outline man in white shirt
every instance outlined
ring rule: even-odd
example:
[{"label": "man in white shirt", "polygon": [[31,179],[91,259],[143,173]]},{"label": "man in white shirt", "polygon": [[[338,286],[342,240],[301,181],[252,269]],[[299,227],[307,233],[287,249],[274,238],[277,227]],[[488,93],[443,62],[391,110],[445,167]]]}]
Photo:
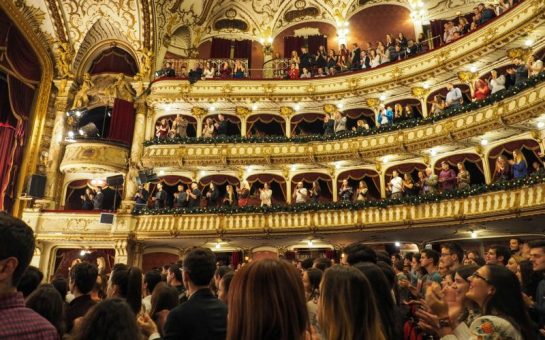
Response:
[{"label": "man in white shirt", "polygon": [[269,206],[269,208],[272,204],[272,191],[269,187],[269,183],[265,183],[263,188],[261,190],[260,188],[260,193],[261,207],[265,206]]},{"label": "man in white shirt", "polygon": [[402,197],[403,189],[403,181],[399,174],[395,169],[392,174],[392,178],[389,183],[389,187],[391,194],[391,198],[395,199],[400,198]]},{"label": "man in white shirt", "polygon": [[294,199],[295,197],[295,202],[296,204],[301,203],[306,203],[308,199],[308,190],[303,186],[303,182],[298,182],[294,193],[293,194]]},{"label": "man in white shirt", "polygon": [[452,83],[447,83],[447,88],[448,92],[446,98],[446,106],[449,107],[454,107],[452,108],[458,107],[461,105],[463,100],[462,93],[460,89],[455,87]]}]

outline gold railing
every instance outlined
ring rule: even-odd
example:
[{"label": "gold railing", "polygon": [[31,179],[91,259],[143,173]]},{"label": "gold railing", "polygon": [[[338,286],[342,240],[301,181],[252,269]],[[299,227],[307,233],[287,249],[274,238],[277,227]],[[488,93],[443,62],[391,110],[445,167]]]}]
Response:
[{"label": "gold railing", "polygon": [[311,142],[302,144],[292,143],[246,144],[159,145],[145,147],[142,161],[146,167],[166,167],[222,165],[281,164],[337,161],[347,159],[362,159],[374,163],[375,158],[389,154],[415,152],[443,144],[466,139],[513,124],[520,123],[537,116],[545,111],[545,81],[534,88],[530,88],[500,102],[489,106],[430,124],[376,135],[357,137],[335,141],[321,142]]},{"label": "gold railing", "polygon": [[45,212],[26,210],[23,215],[23,220],[33,227],[39,240],[59,240],[96,239],[118,237],[124,235],[143,240],[147,239],[171,237],[192,237],[216,235],[253,235],[303,233],[327,233],[343,231],[392,230],[398,228],[439,227],[476,223],[542,214],[545,208],[545,183],[507,191],[497,191],[469,197],[416,205],[397,205],[384,208],[368,208],[360,210],[337,210],[309,211],[297,213],[255,213],[233,214],[147,215],[134,216],[127,214],[118,214],[113,225],[99,224],[99,214],[79,213]]}]

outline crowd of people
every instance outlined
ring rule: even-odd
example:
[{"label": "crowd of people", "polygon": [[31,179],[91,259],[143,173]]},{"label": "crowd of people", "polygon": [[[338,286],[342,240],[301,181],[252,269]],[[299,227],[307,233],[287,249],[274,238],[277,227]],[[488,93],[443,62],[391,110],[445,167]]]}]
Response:
[{"label": "crowd of people", "polygon": [[308,258],[302,261],[288,258],[249,260],[235,268],[218,263],[211,249],[199,247],[187,249],[181,261],[142,273],[141,268],[115,264],[110,273],[100,273],[95,263],[78,261],[70,268],[68,277],[56,276],[48,283],[43,283],[43,274],[29,264],[34,253],[35,242],[32,229],[22,221],[5,214],[0,214],[0,339],[33,339],[116,340],[157,339],[299,340],[412,339],[420,338],[454,340],[500,339],[533,340],[545,336],[545,240],[526,242],[513,237],[508,244],[487,245],[484,257],[473,248],[464,250],[458,243],[450,242],[422,249],[417,253],[388,253],[358,242],[346,246],[339,258]]},{"label": "crowd of people", "polygon": [[85,190],[84,194],[80,196],[82,210],[103,210],[104,194],[102,191],[102,187],[97,186],[95,191],[91,188],[87,187]]}]

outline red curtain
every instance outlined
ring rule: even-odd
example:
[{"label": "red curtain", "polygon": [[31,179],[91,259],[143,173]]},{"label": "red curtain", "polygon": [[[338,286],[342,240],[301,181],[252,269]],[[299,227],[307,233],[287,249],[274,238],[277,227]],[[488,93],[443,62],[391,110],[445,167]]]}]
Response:
[{"label": "red curtain", "polygon": [[90,74],[107,73],[122,73],[128,76],[133,76],[138,72],[138,67],[135,60],[129,53],[122,49],[117,47],[113,47],[102,52],[93,62],[89,71]]},{"label": "red curtain", "polygon": [[135,113],[133,104],[124,100],[119,99],[115,98],[113,109],[109,130],[108,139],[115,141],[117,141],[130,146],[132,141],[134,126]]},{"label": "red curtain", "polygon": [[475,164],[480,171],[484,174],[482,160],[480,156],[476,154],[466,153],[461,154],[457,154],[445,157],[438,160],[435,164],[435,171],[438,172],[441,170],[441,164],[444,160],[453,168],[457,171],[456,167],[458,163],[463,163],[467,161]]},{"label": "red curtain", "polygon": [[252,42],[251,40],[235,40],[234,43],[234,58],[237,59],[248,59],[248,64],[249,68],[251,66]]},{"label": "red curtain", "polygon": [[427,166],[425,164],[419,163],[405,163],[407,164],[402,164],[390,167],[385,173],[385,179],[387,184],[390,180],[392,176],[393,170],[397,170],[400,175],[402,176],[407,173],[412,175],[416,171],[421,171],[425,170]]},{"label": "red curtain", "polygon": [[235,186],[239,185],[240,182],[239,179],[233,176],[225,175],[210,175],[200,179],[199,184],[200,186],[204,187],[212,183],[217,186],[219,185],[228,184]]},{"label": "red curtain", "polygon": [[4,207],[5,196],[9,192],[8,187],[10,183],[11,172],[15,150],[17,146],[16,129],[6,124],[0,123],[0,210],[4,210],[8,207]]},{"label": "red curtain", "polygon": [[217,38],[212,38],[210,58],[230,58],[231,47],[232,41],[227,39]]},{"label": "red curtain", "polygon": [[304,37],[286,36],[288,37],[284,37],[284,58],[290,58],[291,56],[292,51],[296,51],[299,56],[301,53],[301,47],[305,46],[305,41]]},{"label": "red curtain", "polygon": [[285,133],[285,121],[283,117],[277,115],[271,114],[260,114],[256,115],[253,115],[247,118],[247,131],[251,130],[255,123],[260,122],[264,124],[270,124],[271,122],[275,122],[279,124],[281,128],[283,133]]},{"label": "red curtain", "polygon": [[9,31],[7,38],[6,55],[9,63],[12,67],[13,70],[23,77],[25,81],[38,82],[41,76],[41,67],[37,57],[30,45],[27,42],[24,37],[15,26],[14,25],[6,27]]},{"label": "red curtain", "polygon": [[338,184],[342,183],[342,181],[346,179],[358,181],[362,180],[367,177],[370,178],[375,186],[377,192],[380,194],[380,179],[379,175],[376,171],[368,169],[353,169],[355,170],[350,170],[343,172],[338,175]]},{"label": "red curtain", "polygon": [[359,119],[363,116],[372,117],[374,120],[375,114],[372,109],[351,109],[343,112],[344,113],[342,114],[348,118],[355,119]]},{"label": "red curtain", "polygon": [[238,251],[233,251],[231,255],[231,265],[233,269],[237,269],[238,266],[241,261],[241,253]]},{"label": "red curtain", "polygon": [[319,49],[319,46],[324,46],[324,47],[327,52],[327,37],[323,35],[311,35],[313,36],[308,36],[307,43],[308,41],[308,51],[315,56]]},{"label": "red curtain", "polygon": [[[490,151],[488,156],[489,158],[489,166],[491,171],[493,172],[495,167],[495,162],[498,157],[504,152],[511,153],[515,150],[525,149],[529,150],[535,154],[540,150],[538,142],[534,140],[530,139],[524,139],[522,140],[517,140],[503,144],[494,148]],[[532,164],[528,164],[529,167]],[[540,158],[536,156],[536,158]]]}]

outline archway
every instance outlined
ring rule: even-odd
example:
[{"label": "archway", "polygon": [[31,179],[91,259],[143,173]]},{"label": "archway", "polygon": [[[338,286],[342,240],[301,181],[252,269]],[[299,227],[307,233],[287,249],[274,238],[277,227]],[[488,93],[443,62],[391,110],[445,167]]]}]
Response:
[{"label": "archway", "polygon": [[240,118],[234,115],[218,113],[219,114],[212,114],[208,115],[203,118],[203,126],[208,118],[212,119],[215,123],[219,121],[218,117],[220,114],[224,116],[224,118],[227,122],[227,136],[233,136],[237,135],[240,136],[241,126],[241,122]]},{"label": "archway", "polygon": [[394,116],[394,123],[401,121],[418,118],[422,118],[422,111],[421,104],[419,100],[414,98],[406,98],[390,102],[385,105],[387,107],[391,107],[395,115],[396,105],[399,105],[401,108],[403,113],[401,119],[397,119]]},{"label": "archway", "polygon": [[387,186],[392,177],[393,170],[397,170],[400,176],[404,176],[406,174],[410,174],[414,182],[418,181],[418,171],[423,171],[428,167],[422,163],[405,163],[403,164],[393,165],[386,170],[385,175],[385,182]]},{"label": "archway", "polygon": [[285,136],[285,119],[281,116],[273,114],[256,114],[248,117],[246,122],[247,126],[247,136],[249,137],[256,136],[254,137],[267,136]]},{"label": "archway", "polygon": [[219,192],[217,205],[221,205],[222,201],[226,194],[226,189],[227,185],[232,185],[235,192],[240,184],[240,180],[237,177],[230,175],[214,174],[216,175],[208,175],[201,178],[198,183],[204,197],[208,191],[210,183],[213,183]]},{"label": "archway", "polygon": [[482,159],[478,154],[470,153],[463,153],[461,154],[456,154],[447,156],[439,159],[435,162],[434,169],[436,174],[439,174],[441,170],[441,163],[444,161],[448,163],[451,168],[455,170],[456,173],[458,173],[457,164],[462,162],[470,175],[470,184],[485,184],[485,179]]},{"label": "archway", "polygon": [[148,201],[148,207],[153,207],[153,202],[152,198],[157,191],[157,184],[160,183],[163,185],[163,189],[167,194],[167,206],[172,207],[174,206],[174,195],[178,190],[178,185],[183,185],[185,190],[189,187],[192,182],[190,178],[184,176],[176,175],[168,175],[159,177],[156,181],[150,183],[148,191],[149,192]]},{"label": "archway", "polygon": [[259,195],[259,189],[262,188],[265,183],[269,184],[269,186],[273,192],[272,201],[273,205],[281,205],[286,203],[286,181],[281,175],[271,174],[262,173],[260,174],[252,174],[246,179],[251,187],[251,191],[257,198],[259,200],[258,205],[260,204]]},{"label": "archway", "polygon": [[292,136],[316,135],[320,135],[324,134],[324,113],[302,113],[296,115],[292,117],[290,122],[291,126],[291,130]]},{"label": "archway", "polygon": [[359,181],[363,180],[366,184],[368,188],[368,193],[367,195],[368,199],[380,199],[380,175],[375,170],[367,169],[352,169],[341,172],[337,177],[338,187],[340,188],[344,179],[348,180],[350,186],[354,189],[354,194],[359,185]]},{"label": "archway", "polygon": [[[111,210],[115,210],[120,206],[123,195],[123,188],[119,187],[116,192],[115,188],[107,186],[104,180],[99,180],[99,181],[87,179],[80,179],[68,183],[65,200],[64,201],[64,210],[84,210],[82,204],[83,202],[81,196],[85,194],[86,189],[90,189],[92,193],[96,193],[97,187],[101,186],[104,196],[102,207],[102,211]],[[116,202],[116,206],[114,208],[114,201]],[[117,198],[115,198],[116,194]]]},{"label": "archway", "polygon": [[[426,103],[428,107],[428,112],[431,112],[431,110],[433,102],[435,96],[438,95],[443,98],[443,101],[445,99],[448,92],[447,88],[443,87],[432,92],[428,95],[426,99]],[[464,103],[470,103],[472,100],[471,95],[471,91],[469,85],[465,84],[454,84],[455,89],[456,88],[460,88],[461,91],[464,99]]]},{"label": "archway", "polygon": [[540,157],[538,155],[539,150],[540,152],[540,147],[538,142],[532,139],[522,139],[520,140],[516,140],[504,143],[495,147],[488,152],[489,165],[491,174],[494,174],[496,160],[501,156],[503,156],[508,160],[512,160],[513,156],[512,154],[514,150],[521,150],[529,170],[530,170],[533,162],[537,162],[541,163]]},{"label": "archway", "polygon": [[95,57],[91,63],[88,73],[92,74],[107,73],[122,73],[131,77],[135,76],[138,72],[138,64],[132,55],[128,52],[121,48],[115,46],[104,50],[100,54]]},{"label": "archway", "polygon": [[345,115],[347,119],[347,130],[352,130],[357,127],[357,122],[362,119],[369,127],[373,127],[377,124],[375,123],[376,119],[375,114],[373,110],[368,108],[357,108],[353,109],[350,109],[343,111],[343,115]]},{"label": "archway", "polygon": [[[313,172],[308,172],[306,173],[300,173],[293,176],[291,181],[292,183],[292,193],[296,191],[293,190],[296,188],[298,182],[303,182],[304,188],[310,189],[314,181],[317,181],[320,186],[321,192],[319,202],[330,202],[332,199],[332,191],[333,193],[332,184],[332,180],[331,176],[323,173]],[[295,202],[292,200],[293,204]]]},{"label": "archway", "polygon": [[[186,114],[179,114],[182,118],[186,120],[188,124],[186,132],[187,132],[187,137],[196,137],[197,124],[197,120],[194,116]],[[169,127],[169,131],[173,128],[173,124],[178,114],[174,114],[172,115],[162,116],[158,118],[156,122],[155,123],[155,127],[156,127],[160,126],[161,122],[162,119],[166,119]],[[174,137],[175,135],[175,131],[171,131],[173,132],[169,134],[169,136]]]}]

